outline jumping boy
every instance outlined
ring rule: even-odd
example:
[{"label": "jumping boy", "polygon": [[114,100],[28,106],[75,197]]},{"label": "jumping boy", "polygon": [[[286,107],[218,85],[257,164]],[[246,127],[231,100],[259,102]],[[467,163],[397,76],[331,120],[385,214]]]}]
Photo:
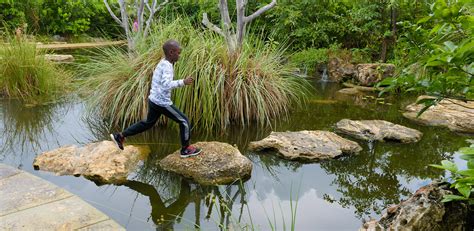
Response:
[{"label": "jumping boy", "polygon": [[148,100],[148,112],[146,120],[135,123],[120,133],[109,134],[113,140],[122,151],[125,138],[145,131],[153,127],[153,126],[162,114],[173,120],[179,124],[181,144],[181,157],[185,158],[199,154],[201,150],[190,145],[190,127],[188,119],[181,111],[174,106],[171,100],[171,91],[172,89],[186,85],[191,85],[193,82],[193,78],[189,77],[179,80],[173,80],[174,73],[173,66],[180,56],[181,50],[179,43],[174,40],[169,40],[164,43],[163,48],[165,56],[158,64],[153,73],[151,88]]}]

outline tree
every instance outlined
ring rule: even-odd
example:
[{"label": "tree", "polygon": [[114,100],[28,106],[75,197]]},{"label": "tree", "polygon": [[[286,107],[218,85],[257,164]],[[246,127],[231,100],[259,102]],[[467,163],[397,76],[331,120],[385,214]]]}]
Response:
[{"label": "tree", "polygon": [[227,42],[228,48],[230,53],[233,54],[239,51],[242,45],[245,34],[245,29],[247,24],[262,14],[275,6],[278,0],[272,0],[272,2],[262,7],[249,16],[245,16],[245,11],[247,3],[247,0],[236,0],[237,17],[237,21],[236,28],[232,28],[232,24],[228,8],[227,0],[220,0],[219,4],[219,8],[221,17],[222,25],[222,29],[210,22],[207,16],[207,13],[203,13],[203,18],[202,22],[205,26],[219,34],[223,36]]},{"label": "tree", "polygon": [[[165,0],[158,5],[158,0],[152,0],[151,6],[149,0],[135,0],[132,6],[124,0],[117,0],[120,8],[120,18],[117,17],[106,0],[103,0],[110,14],[117,23],[124,29],[127,40],[128,46],[128,50],[131,55],[135,51],[136,41],[139,38],[146,38],[149,32],[151,24],[154,18],[154,15],[162,9],[170,0]],[[130,23],[129,19],[130,15],[128,15],[127,10],[129,6],[135,8],[131,10],[136,10],[136,24],[132,18],[133,23]],[[145,16],[147,18],[146,23],[144,20]],[[146,9],[148,11],[146,14]]]}]

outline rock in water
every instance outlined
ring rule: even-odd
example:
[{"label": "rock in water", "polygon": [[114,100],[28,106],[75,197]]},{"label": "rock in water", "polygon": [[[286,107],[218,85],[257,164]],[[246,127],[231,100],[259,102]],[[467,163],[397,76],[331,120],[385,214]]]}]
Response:
[{"label": "rock in water", "polygon": [[[474,133],[474,101],[463,102],[463,101],[452,99],[443,99],[436,105],[429,108],[418,117],[417,114],[424,106],[424,104],[411,104],[406,107],[406,112],[402,114],[405,117],[425,125],[440,126],[448,127],[452,131],[468,133]],[[417,100],[417,102],[422,99],[429,98],[429,96],[420,96]]]},{"label": "rock in water", "polygon": [[54,62],[72,62],[74,61],[74,57],[71,55],[67,55],[49,54],[45,54],[45,59]]},{"label": "rock in water", "polygon": [[94,181],[99,184],[122,184],[126,182],[129,174],[134,171],[140,161],[146,159],[150,151],[149,148],[127,145],[123,151],[117,148],[115,144],[111,141],[103,141],[89,144],[82,147],[78,147],[74,145],[66,146],[42,153],[36,157],[33,164],[35,169],[40,170],[50,171],[60,175],[73,175],[77,176],[82,175],[87,178]]},{"label": "rock in water", "polygon": [[404,143],[408,143],[417,142],[422,138],[422,133],[417,130],[409,128],[386,121],[380,120],[355,120],[343,119],[336,123],[336,132],[349,135],[359,139],[366,140],[376,140],[380,141],[391,140],[395,140]]},{"label": "rock in water", "polygon": [[374,84],[379,82],[385,78],[393,76],[395,71],[395,67],[393,64],[379,63],[369,63],[365,64],[360,64],[356,65],[356,78],[362,86],[370,86]]},{"label": "rock in water", "polygon": [[356,154],[363,149],[355,142],[343,138],[331,132],[325,131],[299,131],[297,132],[273,132],[267,137],[259,141],[251,142],[249,146],[249,150],[256,151],[273,150],[278,152],[283,158],[291,160],[297,160],[313,162],[328,159],[333,159],[343,154]]},{"label": "rock in water", "polygon": [[252,169],[252,163],[248,158],[242,155],[238,149],[228,144],[219,142],[199,142],[193,145],[202,149],[202,153],[196,156],[185,158],[180,158],[180,150],[177,151],[169,155],[160,161],[160,165],[164,170],[174,172],[188,178],[190,178],[202,185],[210,185],[227,184],[232,183],[241,179],[246,179],[250,177]]},{"label": "rock in water", "polygon": [[445,194],[452,194],[446,185],[440,185],[433,183],[417,190],[411,197],[397,205],[390,207],[379,221],[373,220],[365,223],[359,230],[360,231],[404,230],[437,231],[451,230],[456,231],[460,231],[464,230],[468,219],[468,209],[465,203],[459,202],[453,202],[445,203],[441,202]]}]

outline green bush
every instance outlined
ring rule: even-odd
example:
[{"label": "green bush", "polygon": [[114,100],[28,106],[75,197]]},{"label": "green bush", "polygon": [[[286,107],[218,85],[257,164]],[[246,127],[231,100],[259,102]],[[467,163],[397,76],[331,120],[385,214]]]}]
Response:
[{"label": "green bush", "polygon": [[[399,77],[386,79],[380,84],[389,84],[388,90],[393,90],[401,89],[405,91],[412,91],[432,95],[438,97],[437,101],[443,97],[449,97],[474,100],[474,50],[473,29],[474,17],[472,13],[474,9],[472,2],[467,0],[451,1],[439,0],[432,6],[432,13],[419,21],[415,24],[408,22],[402,24],[407,29],[401,40],[403,43],[410,44],[410,49],[400,49],[400,59],[406,59],[407,63],[403,63],[406,67],[402,71]],[[432,105],[434,101],[426,101],[427,106]]]},{"label": "green bush", "polygon": [[68,89],[68,84],[70,81],[70,74],[55,64],[45,60],[44,56],[47,52],[36,48],[36,43],[32,42],[25,42],[22,40],[10,39],[8,44],[2,42],[0,45],[0,95],[11,97],[20,98],[27,101],[34,102],[55,98]]},{"label": "green bush", "polygon": [[137,46],[138,55],[132,57],[118,48],[112,48],[102,49],[100,56],[92,57],[91,62],[81,65],[83,76],[87,76],[83,84],[83,88],[89,95],[90,110],[109,120],[113,124],[124,127],[143,118],[146,113],[146,105],[152,73],[156,65],[163,56],[161,47],[164,42],[172,37],[181,43],[182,49],[181,59],[175,65],[175,73],[178,79],[188,76],[194,76],[196,80],[193,86],[176,89],[174,95],[174,103],[186,113],[196,126],[206,130],[224,128],[229,125],[235,123],[246,125],[254,121],[263,124],[270,123],[271,119],[285,115],[293,102],[301,100],[307,86],[305,80],[297,77],[293,77],[294,67],[289,64],[283,64],[283,50],[274,50],[266,48],[265,44],[257,38],[248,39],[244,45],[241,54],[235,57],[229,56],[223,39],[213,33],[203,32],[195,29],[188,20],[176,20],[169,23],[158,23],[150,35],[147,41],[138,41]]},{"label": "green bush", "polygon": [[305,50],[294,53],[290,56],[289,61],[293,63],[302,69],[307,70],[308,74],[314,74],[316,70],[318,64],[325,63],[327,63],[328,59],[328,49],[324,48],[318,49],[314,48],[310,48]]}]

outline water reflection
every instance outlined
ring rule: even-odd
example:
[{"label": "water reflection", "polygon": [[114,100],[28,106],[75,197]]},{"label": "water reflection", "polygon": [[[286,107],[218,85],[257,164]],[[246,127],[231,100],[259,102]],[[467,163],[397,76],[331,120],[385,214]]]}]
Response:
[{"label": "water reflection", "polygon": [[[245,129],[234,127],[220,133],[203,133],[198,130],[193,130],[192,142],[215,140],[237,145],[243,154],[250,158],[254,165],[251,179],[243,184],[213,187],[200,186],[160,169],[158,162],[167,155],[179,149],[178,128],[158,126],[149,131],[127,139],[127,144],[145,144],[150,146],[152,151],[148,159],[138,170],[130,182],[123,186],[110,186],[114,193],[89,183],[82,178],[60,177],[34,171],[25,167],[29,171],[65,188],[87,200],[103,204],[102,208],[105,213],[132,230],[160,229],[193,229],[197,226],[204,230],[232,228],[236,229],[255,228],[262,230],[272,229],[270,223],[281,228],[283,217],[288,227],[291,221],[291,205],[298,202],[296,220],[297,230],[354,230],[360,226],[360,218],[377,215],[388,204],[395,203],[404,198],[420,186],[439,176],[443,173],[425,166],[451,157],[453,152],[466,144],[464,136],[450,132],[446,129],[419,126],[402,117],[399,110],[410,100],[405,97],[385,99],[394,105],[380,105],[370,100],[353,97],[338,98],[335,94],[340,85],[328,83],[324,86],[315,86],[317,93],[302,110],[292,110],[289,117],[277,122],[270,128],[249,127]],[[69,101],[33,107],[26,107],[18,102],[3,100],[0,105],[2,135],[0,139],[2,150],[0,161],[14,166],[23,165],[31,167],[32,160],[39,152],[69,144],[81,144],[108,139],[109,132],[119,130],[94,117],[82,117],[84,110],[83,104]],[[285,160],[266,154],[258,154],[245,151],[249,142],[263,138],[272,131],[323,130],[333,130],[334,124],[343,118],[358,119],[381,119],[418,129],[424,134],[423,139],[417,144],[404,144],[375,142],[369,145],[366,141],[357,141],[365,150],[358,155],[345,157],[335,160],[306,164]],[[133,211],[135,204],[139,205],[137,210]],[[268,222],[275,218],[278,222]]]},{"label": "water reflection", "polygon": [[[5,155],[9,153],[20,153],[20,158],[26,147],[33,149],[34,151],[38,151],[48,146],[49,142],[44,142],[44,138],[48,132],[48,134],[55,134],[53,123],[60,121],[63,116],[67,113],[69,105],[68,103],[63,101],[61,102],[46,103],[39,105],[26,105],[18,100],[5,100],[0,100],[1,117],[2,115],[1,126],[2,136],[0,140],[2,144],[0,151],[0,155],[1,159],[5,158]],[[59,136],[57,132],[55,136]]]}]

